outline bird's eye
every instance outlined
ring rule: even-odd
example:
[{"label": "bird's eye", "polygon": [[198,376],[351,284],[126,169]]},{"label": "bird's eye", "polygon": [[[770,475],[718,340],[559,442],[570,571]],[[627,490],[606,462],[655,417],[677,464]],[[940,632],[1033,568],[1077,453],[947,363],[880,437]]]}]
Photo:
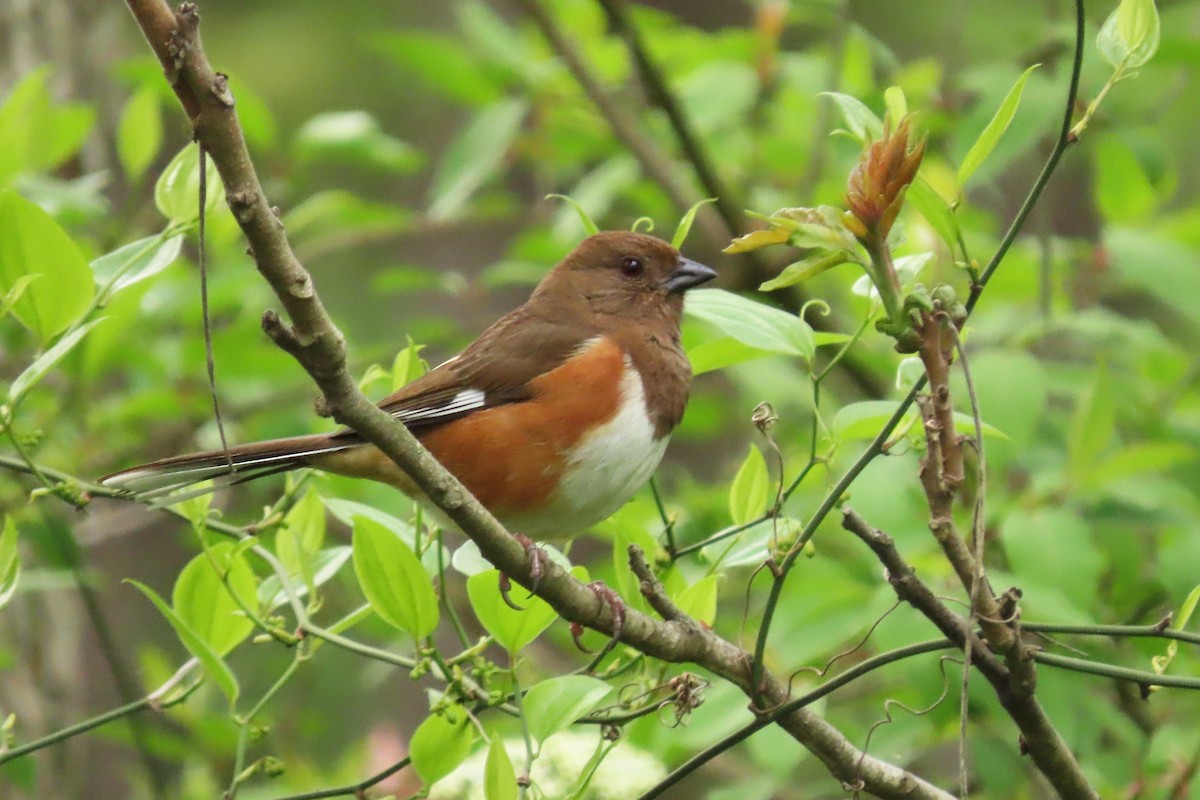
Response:
[{"label": "bird's eye", "polygon": [[641,275],[644,269],[643,261],[636,257],[628,256],[622,259],[621,266],[621,272],[624,276],[632,278]]}]

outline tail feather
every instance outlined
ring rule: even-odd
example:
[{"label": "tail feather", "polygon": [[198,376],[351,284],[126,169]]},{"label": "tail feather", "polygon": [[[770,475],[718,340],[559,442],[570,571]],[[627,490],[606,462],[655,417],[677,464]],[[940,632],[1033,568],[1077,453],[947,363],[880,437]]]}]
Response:
[{"label": "tail feather", "polygon": [[[233,447],[229,451],[213,450],[167,458],[114,473],[100,480],[102,485],[127,492],[142,500],[151,500],[158,504],[172,503],[207,493],[223,487],[306,466],[312,456],[340,451],[356,446],[358,442],[348,436],[315,435],[272,440]],[[197,484],[210,480],[213,485],[189,490]]]}]

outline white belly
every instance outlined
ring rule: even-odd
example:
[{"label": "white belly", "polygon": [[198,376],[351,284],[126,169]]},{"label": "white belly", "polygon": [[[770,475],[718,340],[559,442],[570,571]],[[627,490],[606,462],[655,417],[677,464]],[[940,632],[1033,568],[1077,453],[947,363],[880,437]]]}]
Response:
[{"label": "white belly", "polygon": [[[512,520],[509,528],[535,536],[553,538],[575,534],[605,519],[621,507],[648,481],[662,459],[669,437],[655,438],[654,426],[647,416],[643,386],[638,371],[627,361],[620,392],[620,404],[613,418],[592,432],[574,448],[568,459],[566,471],[553,497],[549,511],[534,518]],[[563,525],[562,520],[571,520],[569,527]]]}]

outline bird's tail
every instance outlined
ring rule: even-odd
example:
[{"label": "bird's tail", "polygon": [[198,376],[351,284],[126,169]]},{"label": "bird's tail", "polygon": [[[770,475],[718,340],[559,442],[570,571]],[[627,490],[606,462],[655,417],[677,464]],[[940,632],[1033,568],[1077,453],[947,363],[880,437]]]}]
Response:
[{"label": "bird's tail", "polygon": [[[325,434],[315,434],[259,442],[232,447],[228,451],[212,450],[166,458],[114,473],[101,479],[101,485],[127,492],[138,499],[159,504],[172,503],[207,493],[219,488],[306,466],[311,457],[347,449],[360,443],[350,437]],[[196,484],[210,480],[213,484],[197,488]]]}]

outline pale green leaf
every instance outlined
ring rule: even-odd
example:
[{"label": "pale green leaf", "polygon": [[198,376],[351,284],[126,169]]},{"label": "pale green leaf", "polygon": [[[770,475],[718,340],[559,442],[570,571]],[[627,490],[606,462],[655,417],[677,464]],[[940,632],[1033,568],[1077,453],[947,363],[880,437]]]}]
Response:
[{"label": "pale green leaf", "polygon": [[810,361],[815,349],[811,328],[797,316],[720,289],[696,289],[687,293],[684,313],[715,325],[723,333],[753,347],[773,353],[798,356]]},{"label": "pale green leaf", "polygon": [[539,745],[555,733],[566,728],[582,717],[595,710],[612,691],[611,687],[600,679],[583,675],[571,675],[546,679],[532,686],[525,695],[522,704],[530,735]]},{"label": "pale green leaf", "polygon": [[43,379],[47,373],[74,349],[95,326],[107,318],[100,317],[80,326],[63,337],[18,375],[9,387],[8,400],[10,406],[15,407],[29,390]]},{"label": "pale green leaf", "polygon": [[[158,178],[155,188],[155,203],[160,212],[168,219],[175,223],[186,224],[196,221],[199,216],[199,147],[194,143],[190,143],[177,153]],[[206,212],[211,214],[218,204],[224,204],[224,188],[212,159],[206,157]]]},{"label": "pale green leaf", "polygon": [[1121,0],[1119,6],[1108,17],[1098,33],[1097,46],[1105,60],[1115,69],[1126,71],[1138,68],[1150,60],[1158,49],[1161,35],[1160,21],[1154,0]]},{"label": "pale green leaf", "polygon": [[159,235],[151,236],[123,245],[115,250],[92,260],[91,265],[97,284],[101,286],[111,286],[110,292],[116,292],[156,275],[168,267],[178,258],[183,240],[182,234],[166,237]]},{"label": "pale green leaf", "polygon": [[747,456],[735,476],[729,491],[729,507],[732,520],[735,525],[742,525],[759,516],[766,510],[770,488],[770,477],[764,456],[758,448],[751,445]]},{"label": "pale green leaf", "polygon": [[14,595],[20,575],[21,567],[17,545],[18,538],[16,525],[11,517],[6,517],[3,526],[0,526],[0,608],[3,608]]},{"label": "pale green leaf", "polygon": [[697,213],[703,205],[716,202],[715,198],[707,198],[696,203],[691,206],[681,219],[672,238],[671,245],[677,249],[681,248],[691,230]]},{"label": "pale green leaf", "polygon": [[725,336],[692,347],[686,352],[695,376],[741,363],[772,355],[772,352],[751,346],[731,337]]},{"label": "pale green leaf", "polygon": [[678,608],[686,615],[700,622],[710,626],[714,624],[717,607],[718,592],[720,576],[712,574],[695,581],[673,597]]},{"label": "pale green leaf", "polygon": [[37,205],[11,191],[2,191],[0,197],[0,292],[7,293],[25,276],[36,275],[39,279],[28,284],[12,307],[12,314],[45,344],[76,321],[88,308],[94,293],[94,281],[87,263],[72,240],[53,218]]},{"label": "pale green leaf", "polygon": [[227,697],[230,708],[234,707],[240,693],[240,688],[236,677],[221,656],[217,654],[207,642],[190,628],[188,624],[149,587],[131,578],[125,580],[144,594],[167,620],[184,646],[199,662],[208,675]]},{"label": "pale green leaf", "polygon": [[787,266],[778,276],[761,284],[759,291],[771,291],[782,288],[793,286],[840,265],[851,261],[851,254],[839,249],[838,251],[826,253],[814,253],[803,259]]},{"label": "pale green leaf", "polygon": [[1034,64],[1026,69],[1017,80],[1001,103],[993,117],[968,151],[959,168],[957,175],[957,182],[960,193],[969,178],[987,159],[1010,124],[1018,109],[1023,91],[1030,76],[1040,64]]},{"label": "pale green leaf", "polygon": [[946,199],[925,180],[922,176],[918,175],[915,181],[909,185],[905,198],[921,215],[929,224],[952,252],[957,249],[960,236],[957,218]]},{"label": "pale green leaf", "polygon": [[823,92],[819,95],[831,98],[837,106],[849,131],[857,141],[864,142],[873,141],[880,138],[883,133],[883,124],[877,115],[858,99],[850,95],[836,92]]},{"label": "pale green leaf", "polygon": [[539,597],[533,596],[514,584],[509,596],[523,609],[519,611],[509,607],[504,601],[499,590],[500,573],[495,569],[470,576],[467,583],[468,597],[479,621],[500,645],[511,653],[516,653],[537,638],[556,618],[557,614],[552,607]]},{"label": "pale green leaf", "polygon": [[454,770],[469,754],[475,735],[475,730],[464,709],[456,706],[445,710],[441,714],[428,716],[413,733],[409,746],[413,767],[427,788],[431,786]]},{"label": "pale green leaf", "polygon": [[546,195],[546,199],[556,199],[563,200],[573,208],[585,232],[589,236],[594,235],[598,233],[600,229],[580,203],[568,195],[555,193]]},{"label": "pale green leaf", "polygon": [[418,640],[429,636],[437,627],[439,616],[437,598],[429,577],[417,556],[409,546],[391,530],[372,519],[356,516],[352,538],[354,568],[365,596],[378,615],[391,625],[409,633]]},{"label": "pale green leaf", "polygon": [[515,771],[510,758],[504,746],[502,738],[499,734],[494,734],[491,738],[485,763],[484,776],[484,800],[518,800],[518,790]]},{"label": "pale green leaf", "polygon": [[314,590],[314,558],[323,545],[326,530],[325,509],[316,490],[310,487],[303,497],[289,510],[276,534],[275,547],[278,558],[290,574],[300,575],[309,591]]},{"label": "pale green leaf", "polygon": [[224,542],[209,547],[206,552],[197,555],[186,565],[177,578],[172,593],[173,610],[183,622],[219,656],[225,656],[253,630],[255,624],[245,614],[233,594],[247,607],[253,609],[256,602],[257,586],[254,574],[243,556],[233,553],[234,545]]}]

